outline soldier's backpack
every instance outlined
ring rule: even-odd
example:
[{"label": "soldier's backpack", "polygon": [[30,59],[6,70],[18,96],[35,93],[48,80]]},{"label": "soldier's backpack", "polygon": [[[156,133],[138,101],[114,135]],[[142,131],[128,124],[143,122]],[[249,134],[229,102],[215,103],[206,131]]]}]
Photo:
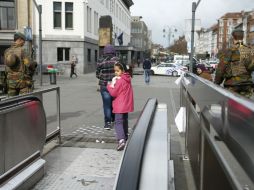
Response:
[{"label": "soldier's backpack", "polygon": [[247,70],[250,72],[254,71],[254,47],[248,47],[244,45],[243,45],[239,48],[240,54],[240,58],[241,62],[243,62]]},{"label": "soldier's backpack", "polygon": [[12,68],[17,66],[18,64],[19,66],[20,61],[16,54],[11,53],[7,53],[7,55],[5,57],[5,63],[8,67]]},{"label": "soldier's backpack", "polygon": [[10,48],[6,50],[4,56],[4,61],[6,65],[7,66],[11,68],[12,69],[13,69],[20,65],[20,59],[21,53],[21,49],[17,51],[17,49],[11,48]]},{"label": "soldier's backpack", "polygon": [[[250,73],[251,71],[249,67],[252,64],[250,52],[250,48],[244,45],[243,45],[237,50],[231,50],[229,54],[230,60],[230,65],[231,75],[236,77],[238,76],[245,75],[249,75],[249,71]],[[239,53],[238,51],[239,49]]]}]

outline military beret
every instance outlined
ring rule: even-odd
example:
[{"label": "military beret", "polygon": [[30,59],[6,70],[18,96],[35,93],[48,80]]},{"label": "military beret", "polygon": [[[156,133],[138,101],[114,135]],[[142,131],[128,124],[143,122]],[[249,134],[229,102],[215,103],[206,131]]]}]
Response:
[{"label": "military beret", "polygon": [[20,32],[16,32],[14,35],[14,41],[15,41],[20,38],[24,40],[26,40],[26,38],[24,34]]}]

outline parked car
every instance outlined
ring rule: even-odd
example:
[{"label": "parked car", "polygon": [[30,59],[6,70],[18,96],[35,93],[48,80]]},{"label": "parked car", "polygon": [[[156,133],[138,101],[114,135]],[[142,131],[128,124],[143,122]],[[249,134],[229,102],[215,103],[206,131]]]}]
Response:
[{"label": "parked car", "polygon": [[156,66],[151,67],[151,74],[156,75],[163,75],[178,76],[187,71],[188,70],[187,67],[175,64],[173,63],[175,62],[168,63],[164,63],[164,62]]}]

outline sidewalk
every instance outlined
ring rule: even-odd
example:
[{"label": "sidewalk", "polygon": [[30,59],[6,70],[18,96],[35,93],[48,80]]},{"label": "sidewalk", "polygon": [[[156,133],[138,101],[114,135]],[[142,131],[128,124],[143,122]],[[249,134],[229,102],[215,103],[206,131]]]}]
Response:
[{"label": "sidewalk", "polygon": [[[61,104],[63,144],[45,155],[46,165],[46,177],[33,189],[58,189],[62,190],[67,189],[103,189],[108,190],[112,188],[121,158],[122,152],[115,151],[116,145],[114,130],[107,131],[103,129],[103,116],[102,103],[100,93],[96,91],[97,86],[94,72],[86,75],[79,75],[77,79],[69,79],[69,77],[61,76],[57,76],[57,84],[61,89]],[[193,178],[190,169],[189,161],[183,161],[182,156],[184,152],[184,138],[180,136],[175,126],[174,119],[179,108],[179,87],[173,83],[177,78],[160,76],[151,76],[151,84],[145,85],[143,75],[134,75],[132,82],[134,90],[134,97],[135,103],[134,107],[135,111],[129,114],[129,126],[131,131],[143,108],[148,98],[155,97],[159,102],[168,104],[168,126],[171,133],[171,157],[174,161],[175,173],[175,182],[176,190],[195,190],[193,183]],[[56,126],[56,118],[54,105],[55,103],[55,94],[53,93],[43,97],[47,117],[48,127],[48,132]],[[43,88],[51,87],[48,80],[49,76],[44,76]],[[37,81],[36,88],[39,88]]]}]

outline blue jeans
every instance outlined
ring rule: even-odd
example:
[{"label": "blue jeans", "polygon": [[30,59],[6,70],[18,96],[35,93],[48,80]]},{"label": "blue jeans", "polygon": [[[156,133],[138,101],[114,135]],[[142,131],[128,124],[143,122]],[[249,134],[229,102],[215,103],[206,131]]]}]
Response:
[{"label": "blue jeans", "polygon": [[150,81],[150,69],[145,69],[144,72],[145,79],[145,83],[149,83]]},{"label": "blue jeans", "polygon": [[115,121],[114,120],[114,114],[112,112],[112,101],[113,99],[109,93],[106,87],[107,86],[101,86],[100,89],[101,94],[103,103],[104,116],[104,120],[105,124],[109,122]]},{"label": "blue jeans", "polygon": [[116,113],[115,116],[115,127],[116,137],[118,141],[122,139],[123,139],[127,140],[128,138],[128,113]]}]

